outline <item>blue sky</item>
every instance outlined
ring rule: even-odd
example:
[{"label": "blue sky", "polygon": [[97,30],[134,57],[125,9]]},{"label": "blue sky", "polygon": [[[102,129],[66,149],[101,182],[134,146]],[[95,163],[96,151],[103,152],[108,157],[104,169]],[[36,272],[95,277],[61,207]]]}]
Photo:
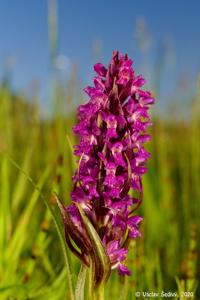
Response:
[{"label": "blue sky", "polygon": [[[84,84],[90,84],[92,73],[92,65],[95,60],[92,54],[92,45],[96,39],[101,42],[101,61],[107,63],[114,48],[129,54],[135,62],[135,66],[138,71],[148,62],[150,70],[147,74],[147,78],[151,81],[151,72],[155,67],[156,61],[159,61],[161,46],[164,40],[168,41],[170,54],[165,67],[165,75],[163,75],[163,89],[172,92],[174,83],[180,75],[188,80],[192,86],[200,68],[200,20],[199,16],[200,6],[200,1],[196,0],[191,1],[171,0],[166,1],[152,0],[126,0],[122,1],[118,0],[88,0],[82,1],[58,0],[58,31],[59,41],[58,45],[59,53],[67,57],[71,63],[76,63],[79,80]],[[13,62],[12,86],[16,89],[24,89],[30,84],[31,80],[37,78],[40,82],[41,93],[43,101],[47,101],[49,88],[49,73],[50,69],[48,35],[48,0],[35,0],[31,1],[23,0],[12,1],[8,0],[0,0],[0,79],[2,76],[6,57],[11,57]],[[136,23],[141,19],[145,20],[148,32],[147,36],[151,36],[150,47],[148,53],[144,54],[141,50],[135,37]],[[64,70],[62,76],[67,76]]]}]

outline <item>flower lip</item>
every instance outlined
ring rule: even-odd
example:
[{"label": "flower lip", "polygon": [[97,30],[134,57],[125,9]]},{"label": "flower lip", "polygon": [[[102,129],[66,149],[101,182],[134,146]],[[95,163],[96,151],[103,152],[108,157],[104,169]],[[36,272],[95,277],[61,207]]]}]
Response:
[{"label": "flower lip", "polygon": [[118,264],[118,267],[117,267],[119,275],[123,276],[127,275],[130,276],[131,275],[131,271],[124,265],[122,264]]},{"label": "flower lip", "polygon": [[122,152],[123,148],[123,144],[120,142],[116,142],[118,143],[113,144],[111,147],[112,154],[114,155]]}]

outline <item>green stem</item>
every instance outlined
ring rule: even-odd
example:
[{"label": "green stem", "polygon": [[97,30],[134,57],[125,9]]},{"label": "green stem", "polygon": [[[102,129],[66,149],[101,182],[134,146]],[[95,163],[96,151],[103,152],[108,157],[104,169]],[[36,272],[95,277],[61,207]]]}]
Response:
[{"label": "green stem", "polygon": [[94,261],[91,257],[90,264],[90,266],[88,270],[88,300],[104,300],[104,288],[105,284],[104,282],[97,287],[98,286],[95,286],[94,278],[95,272],[95,268]]},{"label": "green stem", "polygon": [[104,300],[104,284],[102,284],[96,289],[95,294],[95,300]]},{"label": "green stem", "polygon": [[87,268],[86,266],[82,264],[81,266],[77,280],[77,282],[75,290],[75,300],[83,300],[85,299],[84,294],[85,296],[85,284]]},{"label": "green stem", "polygon": [[88,300],[92,300],[96,299],[94,297],[94,274],[93,276],[94,270],[94,266],[91,258],[90,262],[90,266],[88,270]]}]

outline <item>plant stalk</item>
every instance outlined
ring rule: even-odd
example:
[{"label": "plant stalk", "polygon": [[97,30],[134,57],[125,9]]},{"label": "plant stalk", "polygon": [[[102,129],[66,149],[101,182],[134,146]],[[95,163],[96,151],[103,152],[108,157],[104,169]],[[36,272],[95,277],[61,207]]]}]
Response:
[{"label": "plant stalk", "polygon": [[95,291],[95,300],[104,300],[104,284],[101,284]]},{"label": "plant stalk", "polygon": [[90,262],[90,266],[88,270],[88,300],[93,300],[95,299],[94,294],[94,266],[91,258]]}]

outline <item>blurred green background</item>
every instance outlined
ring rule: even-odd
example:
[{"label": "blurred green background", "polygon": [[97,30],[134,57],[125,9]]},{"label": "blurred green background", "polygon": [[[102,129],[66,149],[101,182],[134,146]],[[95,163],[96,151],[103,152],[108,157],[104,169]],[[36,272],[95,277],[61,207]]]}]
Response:
[{"label": "blurred green background", "polygon": [[[82,46],[76,42],[73,46],[82,52],[82,59],[87,61],[88,67],[84,68],[84,63],[78,63],[59,53],[59,17],[58,8],[63,2],[49,1],[46,6],[46,17],[48,31],[49,51],[45,55],[49,65],[47,75],[49,83],[39,89],[38,80],[33,80],[28,89],[23,89],[23,75],[17,82],[15,74],[20,74],[20,61],[15,69],[10,58],[1,57],[5,63],[1,73],[0,94],[0,300],[9,299],[31,299],[52,300],[69,299],[70,280],[74,286],[80,266],[79,261],[67,251],[67,255],[63,257],[63,240],[57,233],[62,231],[56,204],[51,192],[56,192],[66,204],[70,202],[71,179],[75,166],[71,147],[78,142],[72,131],[72,127],[76,122],[76,107],[87,99],[82,95],[82,87],[85,83],[90,84],[93,75],[92,64],[100,59],[108,63],[107,45],[94,35],[94,40],[86,40],[90,47],[89,59],[83,52],[87,50],[81,37]],[[108,49],[112,49],[122,43],[120,50],[125,51],[130,50],[129,56],[134,58],[134,53],[138,60],[136,72],[143,71],[149,81],[149,86],[158,100],[152,112],[153,124],[151,130],[152,140],[147,146],[152,155],[148,165],[149,172],[144,176],[144,199],[139,212],[145,218],[141,227],[142,237],[130,245],[131,249],[128,263],[133,275],[124,282],[114,271],[106,287],[106,299],[135,299],[135,291],[155,291],[178,292],[185,299],[200,299],[199,279],[200,275],[200,238],[199,234],[200,216],[200,87],[198,83],[198,59],[195,50],[193,58],[187,50],[185,55],[196,68],[194,73],[190,68],[187,76],[183,76],[176,70],[187,66],[180,66],[173,57],[180,55],[169,47],[169,39],[157,40],[151,36],[148,24],[143,16],[136,20],[132,19],[134,36],[118,35],[117,43],[111,40]],[[126,45],[126,38],[134,39],[134,49]],[[115,13],[114,1],[112,6],[108,4],[108,15]],[[160,14],[156,9],[156,2],[150,1],[153,5],[154,17]],[[64,23],[73,34],[73,23]],[[169,83],[174,75],[176,79],[176,84]],[[65,264],[70,263],[71,277]],[[124,18],[131,17],[125,9]],[[89,12],[90,3],[86,1],[85,5]],[[117,2],[116,14],[120,9],[120,3]],[[6,1],[0,1],[3,9]],[[45,81],[45,75],[41,81],[41,86]],[[33,39],[30,47],[35,48]],[[33,74],[27,70],[27,77]],[[195,293],[193,298],[188,292]],[[24,1],[19,1],[22,7]],[[8,39],[13,39],[9,34]],[[171,69],[167,69],[171,63]]]}]

